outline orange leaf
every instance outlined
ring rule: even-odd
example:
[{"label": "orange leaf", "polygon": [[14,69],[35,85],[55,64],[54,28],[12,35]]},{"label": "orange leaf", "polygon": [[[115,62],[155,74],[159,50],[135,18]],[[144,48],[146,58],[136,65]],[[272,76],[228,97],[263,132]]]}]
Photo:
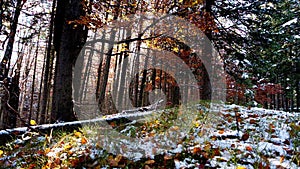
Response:
[{"label": "orange leaf", "polygon": [[197,154],[197,153],[201,152],[201,148],[199,147],[194,147],[193,152],[193,154]]},{"label": "orange leaf", "polygon": [[255,124],[256,122],[256,120],[252,119],[250,119],[250,124]]},{"label": "orange leaf", "polygon": [[252,147],[250,146],[246,146],[246,150],[249,151],[253,151]]},{"label": "orange leaf", "polygon": [[219,132],[217,133],[222,134],[224,133],[224,129],[220,130],[219,131]]},{"label": "orange leaf", "polygon": [[276,127],[272,124],[269,124],[269,126],[272,130],[273,129]]},{"label": "orange leaf", "polygon": [[79,159],[75,158],[76,159],[70,159],[70,162],[72,167],[76,167],[79,163]]},{"label": "orange leaf", "polygon": [[172,156],[166,155],[164,156],[164,160],[169,160],[173,158]]},{"label": "orange leaf", "polygon": [[149,160],[144,163],[146,164],[154,164],[156,162],[153,160]]},{"label": "orange leaf", "polygon": [[152,84],[148,83],[145,87],[144,91],[145,90],[147,92],[151,91],[152,89]]},{"label": "orange leaf", "polygon": [[284,156],[281,156],[280,158],[280,162],[281,164],[284,160]]},{"label": "orange leaf", "polygon": [[44,152],[46,154],[48,154],[50,152],[50,148],[46,148]]},{"label": "orange leaf", "polygon": [[83,138],[82,136],[81,141],[82,144],[86,144],[87,142],[87,140],[84,136]]}]

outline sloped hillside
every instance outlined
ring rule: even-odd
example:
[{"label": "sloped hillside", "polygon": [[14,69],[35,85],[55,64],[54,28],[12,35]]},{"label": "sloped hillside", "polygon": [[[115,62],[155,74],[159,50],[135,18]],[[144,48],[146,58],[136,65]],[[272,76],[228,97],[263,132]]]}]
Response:
[{"label": "sloped hillside", "polygon": [[[102,149],[98,138],[94,137],[89,137],[91,133],[95,132],[93,127],[83,127],[81,131],[75,131],[71,133],[66,133],[59,131],[46,135],[42,135],[34,132],[28,132],[12,142],[0,147],[0,168],[114,168],[206,168],[220,168],[245,169],[268,168],[293,169],[300,168],[300,114],[256,108],[247,108],[234,105],[227,105],[216,115],[221,118],[208,127],[205,130],[202,126],[206,111],[199,110],[199,117],[193,121],[193,127],[188,135],[183,140],[178,142],[173,149],[160,152],[149,145],[144,149],[149,152],[147,157],[140,155],[137,153],[129,151],[117,154],[112,154]],[[118,131],[124,134],[133,137],[152,137],[161,133],[161,129],[165,126],[172,127],[168,120],[171,117],[169,112],[168,116],[162,116],[158,119],[138,125],[132,122],[119,127]],[[135,158],[127,159],[129,153],[134,154]],[[112,121],[110,124],[115,127],[119,124]],[[127,142],[128,147],[137,145]],[[210,131],[204,133],[203,130]]]}]

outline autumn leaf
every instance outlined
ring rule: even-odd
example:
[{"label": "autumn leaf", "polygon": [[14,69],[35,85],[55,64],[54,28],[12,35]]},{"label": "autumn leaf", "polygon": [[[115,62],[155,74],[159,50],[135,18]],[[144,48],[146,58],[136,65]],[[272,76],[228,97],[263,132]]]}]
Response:
[{"label": "autumn leaf", "polygon": [[176,131],[179,130],[179,127],[177,126],[173,126],[169,129],[172,131]]},{"label": "autumn leaf", "polygon": [[256,120],[254,119],[250,119],[250,124],[255,124],[256,122]]},{"label": "autumn leaf", "polygon": [[178,47],[174,47],[173,50],[173,51],[178,52],[179,51]]},{"label": "autumn leaf", "polygon": [[246,150],[249,151],[253,151],[252,147],[250,146],[246,146]]},{"label": "autumn leaf", "polygon": [[153,160],[149,160],[144,163],[146,164],[154,164],[156,162]]},{"label": "autumn leaf", "polygon": [[281,164],[284,160],[284,156],[281,156],[280,158],[280,162]]},{"label": "autumn leaf", "polygon": [[74,136],[78,138],[81,137],[81,132],[76,131],[74,134]]},{"label": "autumn leaf", "polygon": [[199,127],[200,125],[200,124],[197,120],[194,124],[195,127]]},{"label": "autumn leaf", "polygon": [[209,152],[212,146],[210,143],[208,143],[204,146],[204,150],[208,152],[208,150]]},{"label": "autumn leaf", "polygon": [[269,124],[269,128],[274,129],[275,127],[273,124]]},{"label": "autumn leaf", "polygon": [[201,148],[199,147],[194,147],[193,150],[193,154],[197,154],[197,153],[201,152]]},{"label": "autumn leaf", "polygon": [[30,125],[34,126],[35,125],[37,124],[35,120],[30,120]]},{"label": "autumn leaf", "polygon": [[249,136],[249,133],[244,133],[242,136],[241,140],[245,141],[248,140]]},{"label": "autumn leaf", "polygon": [[66,144],[64,147],[65,150],[71,149],[72,148],[71,144]]},{"label": "autumn leaf", "polygon": [[82,136],[81,141],[82,144],[86,144],[87,142],[87,140],[84,136],[83,138]]},{"label": "autumn leaf", "polygon": [[0,157],[2,157],[4,153],[3,150],[0,150]]},{"label": "autumn leaf", "polygon": [[121,159],[122,159],[122,155],[118,154],[120,155],[117,155],[117,157],[113,158],[110,157],[108,160],[110,164],[110,166],[115,167],[117,167]]},{"label": "autumn leaf", "polygon": [[248,169],[246,167],[242,166],[237,166],[237,168],[235,169]]},{"label": "autumn leaf", "polygon": [[72,167],[76,167],[79,163],[79,159],[75,158],[74,159],[70,159],[70,163]]},{"label": "autumn leaf", "polygon": [[173,159],[173,157],[168,155],[165,155],[164,158],[164,160],[168,160]]},{"label": "autumn leaf", "polygon": [[224,129],[218,131],[219,134],[223,134],[224,133]]},{"label": "autumn leaf", "polygon": [[50,152],[50,148],[46,148],[44,152],[44,154],[48,154]]}]

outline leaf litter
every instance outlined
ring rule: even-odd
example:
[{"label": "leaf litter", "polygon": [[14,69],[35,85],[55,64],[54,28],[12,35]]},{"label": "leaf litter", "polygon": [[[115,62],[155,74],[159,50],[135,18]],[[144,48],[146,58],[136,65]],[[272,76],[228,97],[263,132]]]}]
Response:
[{"label": "leaf litter", "polygon": [[[103,149],[96,138],[88,137],[89,132],[93,132],[93,128],[84,128],[80,131],[75,131],[72,133],[59,133],[55,135],[41,135],[37,133],[26,133],[13,141],[0,147],[0,168],[106,168],[188,168],[222,168],[243,169],[266,168],[295,169],[300,168],[300,113],[295,113],[257,108],[247,108],[235,105],[225,105],[217,115],[221,118],[208,129],[212,132],[203,133],[203,119],[206,111],[199,111],[199,118],[195,119],[193,127],[185,138],[176,144],[173,149],[163,151],[150,144],[144,145],[143,149],[148,152],[145,158],[141,152],[134,153],[134,158],[127,158],[126,153],[133,153],[125,150],[119,154],[112,154]],[[178,127],[168,121],[167,116],[143,123],[132,122],[116,128],[120,133],[133,137],[142,138],[157,136],[164,133],[164,129],[174,126],[172,130],[178,130]],[[127,146],[135,147],[132,142],[126,141]],[[237,129],[237,122],[239,127],[239,132]]]}]

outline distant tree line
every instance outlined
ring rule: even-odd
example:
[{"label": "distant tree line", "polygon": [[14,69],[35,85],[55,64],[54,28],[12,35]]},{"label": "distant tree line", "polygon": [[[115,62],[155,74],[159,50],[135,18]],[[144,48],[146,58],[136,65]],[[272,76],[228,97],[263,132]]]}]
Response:
[{"label": "distant tree line", "polygon": [[[203,0],[179,1],[112,0],[108,1],[73,0],[54,0],[50,1],[28,0],[2,0],[0,4],[1,60],[0,67],[1,95],[0,129],[29,125],[29,121],[33,119],[39,124],[52,123],[59,121],[73,121],[78,119],[74,110],[74,98],[82,96],[87,84],[80,84],[81,89],[73,92],[72,85],[72,79],[74,64],[88,37],[88,31],[96,31],[112,21],[137,12],[149,12],[170,14],[183,18],[198,27],[214,43],[203,50],[207,60],[212,63],[212,47],[216,48],[222,60],[226,74],[227,91],[226,102],[252,106],[259,104],[265,108],[280,109],[291,111],[299,111],[300,104],[299,49],[299,22],[300,4],[298,0],[242,1]],[[162,90],[166,98],[166,105],[173,106],[180,104],[184,97],[180,95],[180,88],[176,82],[167,72],[157,69],[147,69],[137,74],[130,84],[123,84],[129,59],[135,67],[130,70],[145,66],[154,60],[143,60],[143,64],[136,58],[130,60],[132,50],[139,51],[142,47],[142,43],[148,44],[148,48],[155,48],[171,52],[180,58],[190,67],[198,82],[201,99],[210,101],[212,92],[211,80],[202,60],[197,60],[191,48],[177,39],[155,35],[145,40],[128,40],[121,44],[117,44],[98,60],[95,94],[101,112],[114,113],[118,111],[113,102],[112,95],[116,98],[118,103],[125,105],[129,102],[136,107],[144,106],[150,104],[148,93],[157,89]],[[122,39],[117,32],[108,32],[111,38]],[[92,66],[92,62],[86,63],[82,62],[81,69]],[[110,93],[111,88],[118,89],[119,93]],[[124,35],[131,35],[130,31],[124,29]],[[129,100],[123,99],[125,95],[129,95]]]}]

